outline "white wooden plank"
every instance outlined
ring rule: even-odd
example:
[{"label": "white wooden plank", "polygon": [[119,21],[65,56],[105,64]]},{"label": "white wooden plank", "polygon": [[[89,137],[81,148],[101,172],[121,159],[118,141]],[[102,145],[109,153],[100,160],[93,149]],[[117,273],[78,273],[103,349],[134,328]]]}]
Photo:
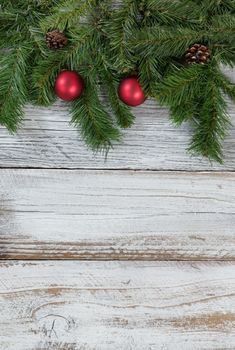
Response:
[{"label": "white wooden plank", "polygon": [[235,348],[235,265],[228,263],[215,263],[125,262],[58,262],[0,263],[0,322],[1,326],[0,339],[1,350],[42,350],[51,349],[75,350],[79,349],[94,350],[153,350],[157,349],[178,350],[223,350]]},{"label": "white wooden plank", "polygon": [[53,259],[57,258],[72,259],[140,259],[154,260],[165,259],[191,260],[220,259],[234,260],[235,256],[234,228],[235,224],[235,173],[209,173],[106,171],[22,170],[1,169],[0,174],[0,199],[1,203],[0,214],[0,254],[2,259]]},{"label": "white wooden plank", "polygon": [[[136,123],[132,128],[124,132],[123,143],[115,146],[115,150],[111,151],[106,162],[102,156],[98,155],[94,156],[86,147],[80,139],[78,132],[69,124],[70,118],[62,102],[59,102],[50,108],[41,108],[29,106],[26,109],[26,118],[22,128],[17,135],[9,135],[4,128],[0,128],[0,167],[24,167],[65,168],[134,169],[173,170],[235,170],[235,126],[232,127],[224,142],[225,162],[223,166],[216,164],[212,165],[207,160],[191,157],[185,150],[188,146],[192,134],[189,125],[185,124],[178,129],[173,126],[169,120],[167,110],[156,105],[155,101],[148,101],[142,106],[135,109]],[[235,110],[234,105],[230,105],[229,111],[233,124],[235,124]],[[227,70],[227,74],[235,77],[235,72]]]},{"label": "white wooden plank", "polygon": [[[144,107],[140,107],[136,113],[136,123],[130,130],[126,131],[122,144],[116,145],[114,150],[109,153],[109,157],[107,161],[100,155],[94,156],[81,141],[78,133],[69,124],[69,117],[65,108],[59,103],[49,109],[28,107],[26,111],[26,119],[23,129],[19,131],[17,136],[9,135],[6,130],[1,129],[0,148],[1,146],[0,163],[2,167],[40,167],[73,168],[109,168],[148,169],[164,169],[207,170],[220,169],[233,170],[235,166],[235,128],[231,128],[230,134],[226,139],[224,144],[225,154],[225,166],[212,165],[207,161],[191,157],[185,150],[188,144],[191,132],[187,124],[179,129],[174,128],[169,121],[167,111],[161,108],[157,109],[154,102],[148,101]],[[234,122],[235,116],[231,106],[232,121]]]}]

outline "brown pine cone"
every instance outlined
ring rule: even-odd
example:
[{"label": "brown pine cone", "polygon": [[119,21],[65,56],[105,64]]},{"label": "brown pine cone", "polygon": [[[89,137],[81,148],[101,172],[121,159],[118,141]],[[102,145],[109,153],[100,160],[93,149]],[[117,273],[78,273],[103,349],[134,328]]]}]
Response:
[{"label": "brown pine cone", "polygon": [[185,57],[188,64],[196,63],[200,64],[204,64],[208,62],[211,56],[211,54],[209,48],[204,45],[199,44],[195,44],[187,50]]},{"label": "brown pine cone", "polygon": [[62,48],[66,46],[68,42],[68,40],[64,33],[58,30],[54,30],[52,31],[47,33],[46,36],[46,40],[47,46],[51,49],[57,49]]}]

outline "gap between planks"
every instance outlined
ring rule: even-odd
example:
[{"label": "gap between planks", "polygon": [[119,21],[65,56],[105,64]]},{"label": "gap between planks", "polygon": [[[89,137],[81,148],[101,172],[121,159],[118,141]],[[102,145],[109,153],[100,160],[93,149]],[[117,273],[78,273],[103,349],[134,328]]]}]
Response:
[{"label": "gap between planks", "polygon": [[231,174],[235,173],[235,169],[233,170],[186,170],[182,169],[177,170],[158,168],[160,169],[142,168],[134,168],[136,169],[128,168],[109,168],[103,167],[105,168],[81,167],[68,167],[70,168],[64,167],[42,167],[44,166],[37,167],[31,166],[33,167],[27,166],[14,166],[16,167],[2,166],[0,164],[0,170],[34,170],[61,171],[66,171],[70,172],[77,171],[83,171],[98,172],[96,171],[108,172],[112,171],[119,172],[144,172],[149,173],[147,172],[156,173],[172,173],[179,174],[183,173],[188,174],[186,173],[193,174],[222,174],[220,175],[227,174]]}]

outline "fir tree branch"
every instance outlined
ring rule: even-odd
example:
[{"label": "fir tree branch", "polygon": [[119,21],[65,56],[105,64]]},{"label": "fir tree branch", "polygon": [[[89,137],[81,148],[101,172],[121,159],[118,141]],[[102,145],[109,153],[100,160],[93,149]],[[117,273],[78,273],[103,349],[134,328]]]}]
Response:
[{"label": "fir tree branch", "polygon": [[192,120],[193,116],[196,112],[197,111],[197,107],[199,108],[197,101],[193,100],[188,100],[178,105],[174,105],[170,106],[170,118],[173,123],[178,127],[179,126],[184,122]]},{"label": "fir tree branch", "polygon": [[180,68],[173,65],[164,79],[162,83],[158,85],[155,96],[159,101],[163,105],[168,105],[170,109],[170,116],[172,121],[178,126],[182,124],[185,121],[192,119],[195,112],[199,108],[198,103],[198,97],[204,87],[203,86],[205,83],[205,74],[204,76],[205,67],[198,65],[192,65],[186,68]]},{"label": "fir tree branch", "polygon": [[220,88],[217,83],[217,80],[214,76],[214,71],[209,68],[207,75],[207,85],[200,96],[201,108],[195,116],[195,133],[189,150],[193,153],[198,155],[202,155],[212,160],[222,163],[223,155],[221,142],[224,138],[227,130],[230,125],[229,117],[227,114],[227,106]]},{"label": "fir tree branch", "polygon": [[230,81],[219,69],[215,74],[214,77],[217,83],[217,86],[221,88],[225,95],[226,94],[234,103],[235,101],[235,84]]},{"label": "fir tree branch", "polygon": [[216,15],[212,17],[211,21],[211,25],[212,29],[215,28],[218,30],[223,31],[223,29],[233,29],[234,31],[235,25],[235,19],[233,14],[229,13],[221,15]]},{"label": "fir tree branch", "polygon": [[136,64],[133,53],[129,45],[128,40],[132,37],[133,33],[138,27],[138,21],[139,11],[138,6],[136,0],[128,0],[123,6],[120,10],[113,11],[113,14],[108,23],[104,24],[105,31],[110,41],[110,58],[112,59],[113,65],[117,70],[126,73],[134,69]]},{"label": "fir tree branch", "polygon": [[235,42],[234,45],[226,44],[228,43],[223,42],[222,44],[218,44],[212,45],[214,58],[217,62],[224,65],[228,65],[232,68],[234,67],[235,63]]},{"label": "fir tree branch", "polygon": [[86,78],[86,89],[84,94],[80,99],[76,100],[72,103],[70,112],[72,117],[72,123],[79,128],[81,133],[82,137],[86,143],[94,152],[101,151],[107,153],[112,146],[113,146],[113,142],[120,141],[121,135],[117,128],[115,128],[109,115],[104,109],[98,97],[97,90],[97,82],[92,80],[94,79],[90,76]]},{"label": "fir tree branch", "polygon": [[190,28],[179,27],[171,28],[159,26],[153,26],[155,27],[145,28],[134,34],[137,34],[133,37],[132,44],[134,47],[136,52],[144,57],[148,57],[149,56],[161,58],[168,57],[181,57],[192,43],[199,42],[203,40],[207,33],[207,31],[199,30],[197,31]]},{"label": "fir tree branch", "polygon": [[23,108],[27,100],[28,94],[28,85],[27,76],[29,64],[28,60],[31,54],[30,47],[24,46],[23,45],[11,51],[10,55],[3,56],[0,61],[0,82],[1,80],[0,89],[0,123],[5,126],[11,131],[16,131],[17,127],[21,121],[24,115]]},{"label": "fir tree branch", "polygon": [[197,0],[197,1],[201,8],[204,13],[205,11],[210,18],[214,15],[219,14],[225,14],[223,13],[234,11],[235,9],[234,1],[232,0]]},{"label": "fir tree branch", "polygon": [[208,32],[207,36],[210,40],[212,43],[217,42],[224,41],[227,43],[235,43],[235,16],[230,14],[225,14],[227,15],[217,15],[212,17],[210,29]]},{"label": "fir tree branch", "polygon": [[149,57],[142,59],[140,59],[139,64],[139,79],[141,86],[147,95],[154,96],[157,94],[158,90],[158,86],[162,80],[164,72],[168,63],[168,60],[157,59],[154,57],[147,56]]},{"label": "fir tree branch", "polygon": [[90,40],[93,33],[93,29],[85,27],[80,26],[78,29],[79,33],[71,33],[71,44],[67,48],[54,52],[48,51],[46,57],[40,59],[37,64],[33,72],[33,85],[34,89],[35,103],[42,105],[49,105],[55,101],[55,97],[53,89],[56,77],[62,69],[68,69],[72,70],[77,69],[77,67],[85,61],[89,64],[91,58],[89,50],[90,44]]},{"label": "fir tree branch", "polygon": [[118,95],[118,86],[121,78],[119,74],[115,71],[111,69],[109,54],[109,52],[107,49],[108,45],[105,45],[108,40],[104,36],[103,32],[95,31],[93,37],[93,47],[95,51],[94,57],[92,58],[95,68],[97,76],[99,76],[103,86],[108,96],[108,100],[112,110],[113,111],[117,121],[117,124],[122,128],[127,128],[131,126],[134,121],[134,117],[131,112],[131,110],[128,106],[121,102]]},{"label": "fir tree branch", "polygon": [[195,97],[199,95],[201,91],[202,85],[205,81],[205,74],[204,74],[206,67],[199,65],[195,64],[190,66],[186,68],[180,68],[176,66],[172,65],[167,75],[163,81],[158,87],[158,90],[155,97],[163,104],[166,104],[170,106],[180,106],[182,103],[185,104],[185,101],[191,101],[195,99]]},{"label": "fir tree branch", "polygon": [[143,21],[143,25],[151,26],[159,24],[163,25],[167,25],[171,26],[177,24],[185,25],[189,26],[189,25],[201,22],[201,13],[200,9],[198,5],[191,1],[187,3],[187,1],[181,2],[183,1],[161,0],[146,0],[144,3],[145,16]]},{"label": "fir tree branch", "polygon": [[86,15],[92,7],[96,4],[96,0],[79,0],[81,1],[73,0],[63,0],[58,6],[54,8],[52,15],[46,17],[41,23],[41,28],[46,32],[51,29],[58,29],[63,31],[70,28],[76,26],[74,25],[79,25],[80,18]]},{"label": "fir tree branch", "polygon": [[[189,119],[195,121],[195,134],[190,149],[220,162],[222,156],[221,143],[229,123],[226,111],[225,94],[235,101],[235,86],[218,69],[219,64],[224,63],[234,67],[235,61],[235,0],[124,0],[118,9],[112,7],[112,0],[1,0],[0,9],[0,48],[1,52],[0,65],[0,121],[10,129],[15,130],[23,115],[23,106],[30,98],[32,88],[27,79],[33,70],[33,85],[36,103],[51,104],[55,99],[53,87],[57,75],[62,69],[76,70],[86,77],[87,89],[81,99],[72,103],[71,113],[74,124],[78,125],[86,142],[95,150],[106,150],[121,136],[98,99],[99,77],[107,89],[109,100],[108,104],[114,112],[119,126],[124,127],[131,125],[133,118],[129,108],[119,100],[117,90],[119,79],[124,75],[138,72],[141,84],[146,93],[159,98],[160,102],[169,106],[172,120],[177,124]],[[184,66],[184,59],[187,49],[196,43],[200,43],[208,46],[211,54],[210,59],[204,67],[199,65]],[[68,46],[60,51],[51,51],[46,47],[45,34],[49,29],[59,29],[64,31],[69,40]]]},{"label": "fir tree branch", "polygon": [[114,113],[116,117],[118,125],[122,128],[127,128],[131,127],[134,122],[134,117],[132,113],[131,114],[131,109],[120,100],[117,92],[119,83],[115,79],[113,75],[108,71],[107,70],[103,72],[102,71],[101,75],[104,85],[106,91],[108,95],[109,100],[112,110]]}]

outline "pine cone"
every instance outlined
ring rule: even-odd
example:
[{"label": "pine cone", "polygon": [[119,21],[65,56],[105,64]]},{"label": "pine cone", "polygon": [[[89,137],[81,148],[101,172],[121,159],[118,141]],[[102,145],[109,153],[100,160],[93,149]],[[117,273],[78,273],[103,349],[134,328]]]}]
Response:
[{"label": "pine cone", "polygon": [[198,44],[194,44],[193,46],[188,49],[186,55],[185,54],[186,62],[189,64],[196,63],[200,64],[204,64],[208,62],[211,56],[211,54],[209,48],[204,45]]},{"label": "pine cone", "polygon": [[56,30],[54,30],[52,31],[47,33],[46,36],[46,40],[47,46],[51,49],[57,49],[62,48],[66,46],[68,42],[68,40],[64,33],[60,31]]}]

